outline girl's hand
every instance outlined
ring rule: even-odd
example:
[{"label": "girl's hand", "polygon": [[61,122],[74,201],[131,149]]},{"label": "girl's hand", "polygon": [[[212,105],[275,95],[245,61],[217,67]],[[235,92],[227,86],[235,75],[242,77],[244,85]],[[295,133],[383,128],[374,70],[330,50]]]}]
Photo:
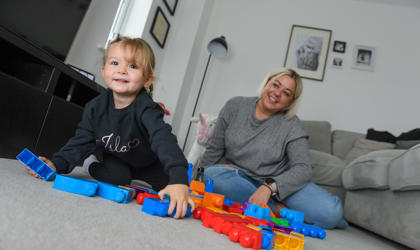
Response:
[{"label": "girl's hand", "polygon": [[271,191],[267,186],[263,185],[261,185],[250,197],[248,201],[249,203],[256,204],[267,204],[271,196]]},{"label": "girl's hand", "polygon": [[[39,156],[39,159],[43,161],[45,163],[55,171],[56,171],[56,169],[54,163],[50,161],[50,160],[45,157],[41,156]],[[29,173],[31,175],[36,178],[42,178],[28,167],[26,165],[25,168]]]},{"label": "girl's hand", "polygon": [[176,207],[176,212],[174,216],[175,219],[177,219],[185,216],[188,206],[189,203],[191,207],[191,213],[195,208],[195,204],[189,195],[189,189],[187,185],[181,184],[171,184],[173,185],[168,185],[158,193],[158,194],[162,200],[167,193],[170,197],[170,203],[168,211],[168,214],[172,214],[172,213]]}]

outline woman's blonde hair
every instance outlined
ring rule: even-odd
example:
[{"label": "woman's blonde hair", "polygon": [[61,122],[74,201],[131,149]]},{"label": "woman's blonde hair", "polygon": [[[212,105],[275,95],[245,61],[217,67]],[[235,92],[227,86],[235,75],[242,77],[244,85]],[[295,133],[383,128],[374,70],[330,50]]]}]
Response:
[{"label": "woman's blonde hair", "polygon": [[[111,42],[107,48],[103,60],[103,65],[105,63],[109,48],[112,44],[119,43],[126,48],[130,48],[132,53],[130,60],[134,63],[137,62],[135,57],[138,50],[142,53],[143,57],[142,65],[141,66],[143,70],[143,75],[147,78],[154,77],[155,60],[155,56],[151,47],[146,41],[140,38],[132,38],[124,36],[119,36]],[[153,84],[148,88],[146,90],[151,97],[153,93]]]},{"label": "woman's blonde hair", "polygon": [[301,99],[301,97],[303,90],[303,85],[301,77],[296,71],[290,68],[281,68],[274,71],[270,72],[262,82],[259,87],[257,91],[258,97],[261,98],[261,95],[266,85],[271,79],[276,78],[282,75],[287,75],[293,79],[295,81],[296,85],[296,89],[293,97],[294,99],[292,103],[287,107],[281,111],[285,116],[286,118],[290,118],[296,115]]}]

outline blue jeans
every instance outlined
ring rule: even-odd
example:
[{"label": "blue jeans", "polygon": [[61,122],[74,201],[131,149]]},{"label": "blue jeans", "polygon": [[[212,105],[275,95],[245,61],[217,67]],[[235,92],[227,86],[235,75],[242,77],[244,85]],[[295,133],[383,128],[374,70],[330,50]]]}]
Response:
[{"label": "blue jeans", "polygon": [[[333,196],[325,190],[311,182],[304,187],[281,201],[285,205],[291,209],[305,213],[305,221],[316,226],[328,229],[336,228],[345,228],[349,225],[343,218],[343,209],[341,201],[337,196]],[[227,199],[243,204],[248,201],[249,197],[254,193],[261,184],[257,181],[250,178],[242,171],[237,168],[232,168],[221,165],[213,165],[205,168],[203,180],[205,183],[209,178],[213,180],[214,186],[214,193],[224,194]],[[270,198],[268,204],[273,210],[275,203],[274,198]]]}]

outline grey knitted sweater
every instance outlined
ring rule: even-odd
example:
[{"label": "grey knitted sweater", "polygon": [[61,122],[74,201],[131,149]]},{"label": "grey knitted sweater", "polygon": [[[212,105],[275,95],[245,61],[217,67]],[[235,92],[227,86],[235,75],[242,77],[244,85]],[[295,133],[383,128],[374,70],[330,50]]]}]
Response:
[{"label": "grey knitted sweater", "polygon": [[220,112],[215,129],[208,146],[200,162],[200,166],[204,167],[218,163],[233,164],[243,171],[250,177],[262,183],[267,178],[273,178],[276,182],[278,189],[278,194],[277,198],[281,201],[286,197],[304,187],[311,180],[312,170],[308,147],[307,135],[303,128],[299,119],[295,116],[289,119],[285,118],[284,114],[278,113],[264,120],[255,119],[254,112],[255,107],[258,97],[234,97],[227,102]]}]

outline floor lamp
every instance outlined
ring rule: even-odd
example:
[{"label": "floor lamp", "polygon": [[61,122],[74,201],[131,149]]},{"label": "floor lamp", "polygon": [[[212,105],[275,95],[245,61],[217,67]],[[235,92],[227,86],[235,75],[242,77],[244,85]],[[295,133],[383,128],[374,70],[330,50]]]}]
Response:
[{"label": "floor lamp", "polygon": [[[217,58],[222,58],[226,56],[227,55],[228,47],[226,40],[224,36],[220,36],[211,40],[208,44],[207,48],[209,52],[209,54],[207,62],[198,93],[193,110],[191,118],[192,117],[194,117],[199,100],[201,93],[203,85],[207,72],[210,61],[213,55]],[[189,134],[191,127],[192,123],[190,120],[186,136],[183,147],[183,151],[184,151],[186,146]]]}]

